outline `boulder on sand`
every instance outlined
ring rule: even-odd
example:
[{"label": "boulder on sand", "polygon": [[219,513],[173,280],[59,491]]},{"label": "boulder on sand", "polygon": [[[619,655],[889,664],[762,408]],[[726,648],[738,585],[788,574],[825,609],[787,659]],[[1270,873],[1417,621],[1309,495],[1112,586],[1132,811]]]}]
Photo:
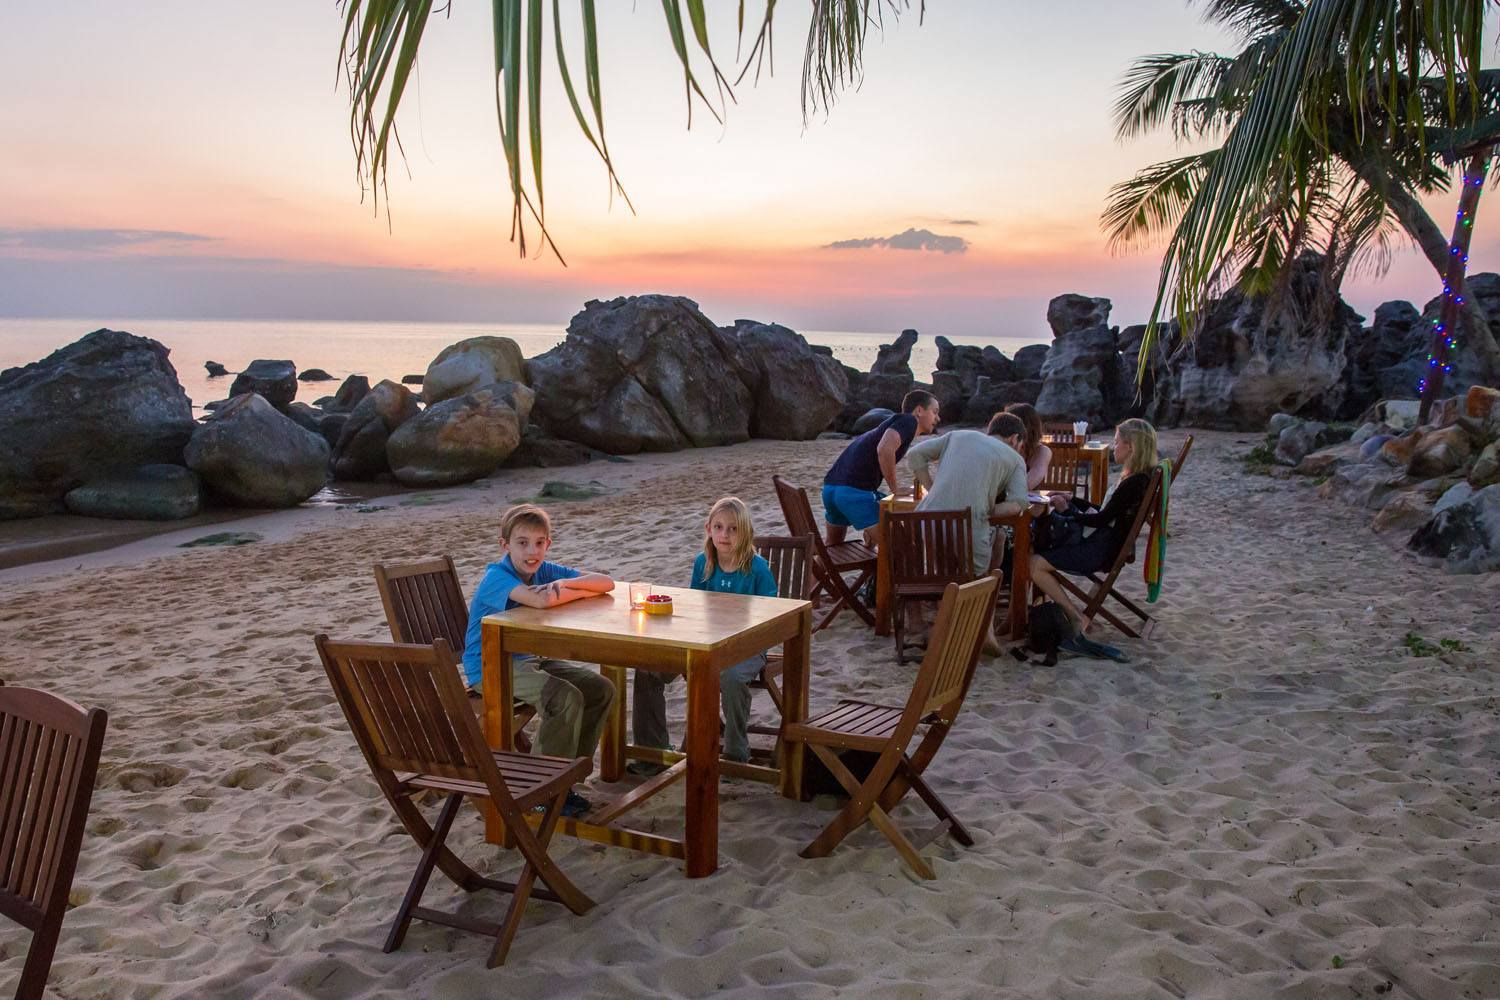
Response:
[{"label": "boulder on sand", "polygon": [[1421,554],[1443,559],[1445,569],[1452,573],[1476,573],[1500,570],[1500,484],[1469,491],[1466,483],[1454,488],[1462,498],[1447,504],[1447,494],[1436,506],[1433,518],[1414,533],[1408,544],[1410,549]]},{"label": "boulder on sand", "polygon": [[33,516],[62,510],[64,494],[90,480],[147,464],[180,462],[183,449],[194,429],[192,406],[161,343],[120,331],[98,330],[34,363],[0,372],[0,519]]},{"label": "boulder on sand", "polygon": [[813,352],[804,337],[783,326],[742,319],[722,331],[736,342],[738,374],[750,392],[752,405],[750,432],[752,437],[791,440],[809,440],[828,427],[841,411],[848,393],[848,380],[841,365],[828,355]]},{"label": "boulder on sand", "polygon": [[603,302],[592,300],[571,320],[564,343],[527,362],[527,375],[538,396],[534,418],[550,433],[615,455],[737,443],[749,439],[753,401],[749,390],[738,376],[736,343],[711,323],[690,299],[666,295],[642,295]]},{"label": "boulder on sand", "polygon": [[80,516],[117,519],[174,520],[195,516],[202,508],[202,492],[199,477],[191,470],[178,465],[151,464],[91,481],[68,492],[64,500],[69,511]]},{"label": "boulder on sand", "polygon": [[230,397],[251,393],[258,394],[277,409],[283,409],[295,399],[297,392],[297,369],[291,360],[254,360],[248,367],[236,376],[229,393]]},{"label": "boulder on sand", "polygon": [[409,389],[389,380],[381,380],[355,407],[340,429],[337,443],[333,450],[332,472],[337,480],[369,480],[390,471],[387,454],[388,439],[397,428],[420,412],[416,397]]},{"label": "boulder on sand", "polygon": [[536,394],[520,383],[509,381],[492,384],[430,406],[392,431],[386,446],[390,468],[398,481],[409,486],[439,486],[469,482],[493,473],[516,449]]},{"label": "boulder on sand", "polygon": [[184,452],[187,465],[199,474],[210,491],[235,506],[277,508],[295,506],[319,491],[325,483],[329,453],[327,444],[320,435],[307,431],[256,394],[239,394],[195,431]]},{"label": "boulder on sand", "polygon": [[422,385],[422,399],[428,406],[498,382],[511,381],[525,384],[524,359],[518,346],[510,337],[482,336],[463,340],[444,349],[429,365],[424,376],[406,376],[403,383],[409,378]]}]

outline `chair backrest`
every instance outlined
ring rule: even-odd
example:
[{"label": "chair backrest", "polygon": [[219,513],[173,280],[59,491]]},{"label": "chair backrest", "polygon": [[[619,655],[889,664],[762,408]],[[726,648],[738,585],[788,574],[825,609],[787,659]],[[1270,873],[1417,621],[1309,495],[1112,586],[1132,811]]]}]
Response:
[{"label": "chair backrest", "polygon": [[0,913],[35,931],[49,920],[60,921],[65,910],[90,805],[107,719],[104,709],[87,710],[65,698],[35,689],[0,686]]},{"label": "chair backrest", "polygon": [[778,596],[785,598],[809,599],[816,582],[813,574],[810,570],[814,551],[814,540],[809,535],[796,536],[757,536],[755,542],[756,551],[770,563],[772,575],[776,581]]},{"label": "chair backrest", "polygon": [[934,627],[907,706],[907,715],[915,714],[918,719],[937,713],[943,721],[951,723],[972,680],[993,611],[999,576],[993,573],[964,584],[950,583],[945,590]]},{"label": "chair backrest", "polygon": [[1194,437],[1190,434],[1185,439],[1172,466],[1172,480],[1174,484],[1179,477],[1193,445]]},{"label": "chair backrest", "polygon": [[1150,477],[1144,497],[1121,544],[1121,548],[1116,561],[1116,567],[1134,561],[1137,540],[1142,529],[1147,523],[1153,523],[1159,515],[1161,500],[1161,470],[1159,466],[1151,469]]},{"label": "chair backrest", "polygon": [[914,584],[940,584],[967,581],[973,578],[972,517],[967,509],[894,512],[887,514],[887,533],[885,541],[889,560],[891,583],[896,586]]},{"label": "chair backrest", "polygon": [[1043,437],[1046,444],[1052,445],[1056,443],[1066,444],[1071,443],[1078,443],[1078,437],[1073,424],[1062,422],[1044,422],[1043,427]]},{"label": "chair backrest", "polygon": [[342,642],[320,634],[315,639],[327,675],[352,731],[376,779],[389,798],[396,796],[396,772],[413,772],[485,784],[504,813],[515,805],[488,749],[458,677],[457,660],[447,642],[439,637],[432,645]]},{"label": "chair backrest", "polygon": [[1074,493],[1077,485],[1078,467],[1081,457],[1081,446],[1072,440],[1066,442],[1056,441],[1049,444],[1052,454],[1045,476],[1038,489]]},{"label": "chair backrest", "polygon": [[404,564],[375,564],[374,572],[393,640],[398,643],[429,645],[439,638],[446,640],[451,648],[461,655],[464,649],[468,619],[467,606],[452,558],[445,556]]},{"label": "chair backrest", "polygon": [[815,519],[805,490],[796,486],[779,475],[773,475],[773,483],[790,535],[820,537]]}]

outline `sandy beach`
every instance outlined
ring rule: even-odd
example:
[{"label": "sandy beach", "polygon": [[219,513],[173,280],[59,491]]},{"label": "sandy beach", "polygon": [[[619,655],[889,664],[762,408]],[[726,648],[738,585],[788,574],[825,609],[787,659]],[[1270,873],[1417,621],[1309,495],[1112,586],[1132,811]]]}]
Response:
[{"label": "sandy beach", "polygon": [[[390,956],[379,947],[418,856],[374,786],[327,685],[311,636],[388,639],[370,564],[450,552],[469,590],[494,555],[498,512],[551,479],[596,480],[615,492],[595,500],[552,504],[556,560],[632,579],[684,582],[710,502],[728,492],[746,499],[762,532],[781,532],[770,475],[817,484],[840,443],[767,441],[561,469],[506,472],[468,487],[383,499],[369,508],[274,514],[258,544],[181,550],[182,531],[85,557],[0,571],[0,677],[107,708],[111,717],[83,853],[49,986],[55,997],[652,996],[1443,998],[1500,996],[1500,694],[1496,694],[1500,576],[1449,576],[1403,555],[1370,531],[1368,513],[1317,498],[1309,483],[1245,474],[1240,458],[1258,436],[1199,432],[1189,469],[1174,491],[1173,534],[1156,636],[1140,642],[1095,629],[1133,657],[1128,666],[1073,657],[1051,668],[985,659],[954,732],[928,776],[978,839],[970,850],[942,840],[925,850],[939,878],[919,883],[873,829],[861,830],[825,861],[796,856],[829,818],[832,799],[797,805],[754,783],[724,782],[719,873],[691,882],[669,861],[559,838],[556,857],[598,906],[584,917],[534,901],[504,969],[485,970],[485,940],[419,922]],[[847,615],[813,640],[813,711],[852,693],[884,701],[904,698],[912,668],[897,668],[891,646]],[[449,843],[484,873],[515,872],[516,855],[483,844],[478,814],[466,808]],[[13,988],[25,951],[21,935],[0,935],[0,995]],[[666,830],[681,823],[681,798],[667,792],[636,816]],[[427,901],[446,908],[464,894],[435,876]],[[680,732],[684,686],[671,686],[668,713]],[[498,915],[504,900],[474,897],[471,912]],[[1441,650],[1414,656],[1409,633]],[[1172,454],[1183,434],[1167,432],[1162,451]]]}]

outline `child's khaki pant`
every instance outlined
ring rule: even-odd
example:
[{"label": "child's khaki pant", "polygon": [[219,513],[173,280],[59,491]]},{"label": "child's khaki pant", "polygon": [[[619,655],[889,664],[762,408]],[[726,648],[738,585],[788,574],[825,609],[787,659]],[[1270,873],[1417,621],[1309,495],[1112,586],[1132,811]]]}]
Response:
[{"label": "child's khaki pant", "polygon": [[536,707],[540,717],[540,727],[533,745],[537,754],[570,758],[593,756],[599,742],[608,711],[616,695],[614,685],[595,670],[571,661],[530,659],[513,665],[513,692],[516,699]]}]

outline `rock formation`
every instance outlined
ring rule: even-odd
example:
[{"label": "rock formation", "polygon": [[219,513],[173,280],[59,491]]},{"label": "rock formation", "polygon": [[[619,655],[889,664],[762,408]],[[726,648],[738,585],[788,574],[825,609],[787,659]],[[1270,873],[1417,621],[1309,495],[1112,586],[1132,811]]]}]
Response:
[{"label": "rock formation", "polygon": [[198,473],[212,493],[233,506],[275,508],[295,506],[319,491],[326,481],[329,449],[323,438],[299,426],[256,393],[239,394],[196,429],[183,454],[188,467]]}]

